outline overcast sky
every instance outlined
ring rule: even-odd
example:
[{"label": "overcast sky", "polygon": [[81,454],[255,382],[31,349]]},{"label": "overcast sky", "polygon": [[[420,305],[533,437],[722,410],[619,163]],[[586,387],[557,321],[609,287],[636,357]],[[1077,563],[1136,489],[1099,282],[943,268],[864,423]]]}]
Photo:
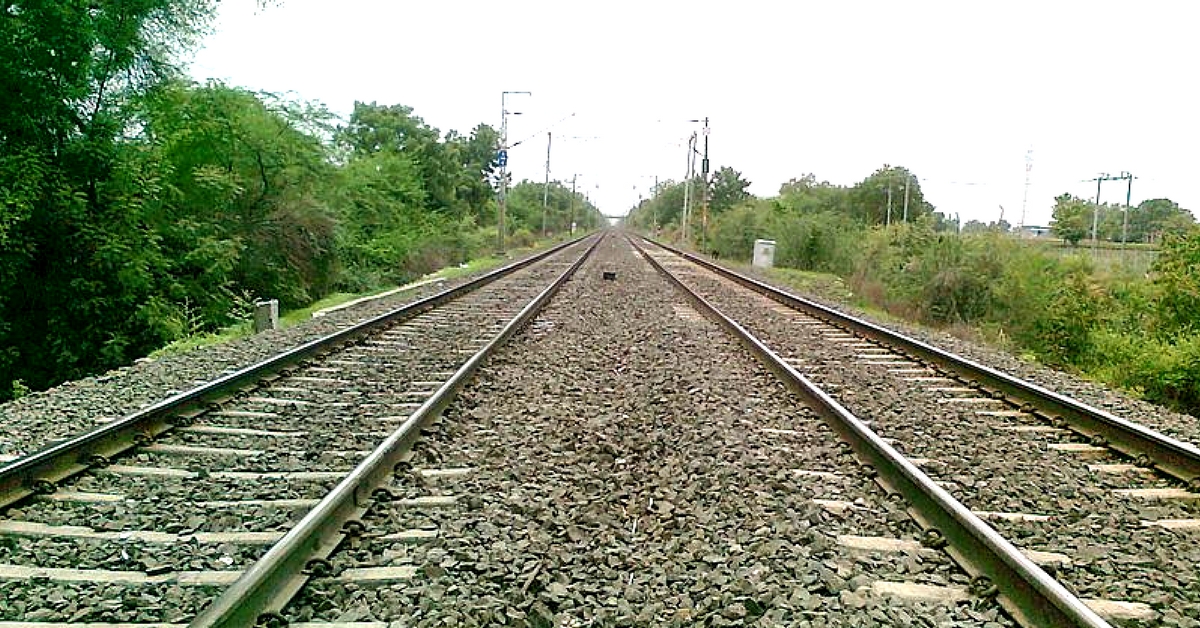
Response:
[{"label": "overcast sky", "polygon": [[[550,177],[567,181],[578,172],[580,186],[607,214],[624,214],[657,178],[682,179],[691,119],[710,117],[710,153],[714,168],[727,165],[743,173],[755,195],[773,196],[784,181],[809,172],[834,183],[853,184],[884,164],[906,166],[920,177],[927,199],[946,214],[989,221],[1021,222],[1028,150],[1033,156],[1025,224],[1047,224],[1054,196],[1066,192],[1094,198],[1096,173],[1134,172],[1133,202],[1166,196],[1193,210],[1200,210],[1197,62],[1200,58],[1200,4],[1182,0],[1167,2],[945,2],[625,1],[569,2],[501,1],[287,0],[263,9],[253,0],[222,0],[218,22],[191,65],[192,76],[324,102],[334,113],[349,114],[355,100],[407,105],[435,128],[468,132],[480,121],[500,127],[501,91],[531,90],[532,96],[509,96],[509,143],[526,140],[509,153],[514,177],[543,180],[547,127],[554,133]],[[1125,183],[1105,183],[1102,201],[1124,201]]]}]

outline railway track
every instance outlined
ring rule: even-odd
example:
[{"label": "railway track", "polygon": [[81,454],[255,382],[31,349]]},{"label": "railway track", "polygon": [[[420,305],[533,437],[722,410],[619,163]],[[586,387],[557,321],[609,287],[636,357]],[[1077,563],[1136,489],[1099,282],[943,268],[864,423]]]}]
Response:
[{"label": "railway track", "polygon": [[[498,624],[532,626],[690,625],[1105,626],[1195,626],[1200,602],[1190,528],[1199,517],[1185,482],[1193,446],[1166,438],[1167,452],[1149,449],[1160,437],[1144,427],[1125,437],[1113,431],[1127,424],[1058,397],[1032,398],[1023,384],[994,371],[974,379],[967,366],[924,346],[658,246],[609,235],[582,254],[583,244],[528,267],[529,284],[503,273],[455,300],[421,305],[334,353],[324,348],[255,385],[237,377],[162,414],[165,432],[125,453],[93,460],[88,452],[24,478],[0,528],[0,628],[56,628],[88,622],[106,626],[297,626],[353,628]],[[87,470],[43,496],[21,497],[64,469],[78,471]]]},{"label": "railway track", "polygon": [[[655,625],[973,626],[995,628],[1014,625],[991,600],[970,598],[969,579],[943,552],[920,546],[921,531],[904,507],[863,472],[852,450],[726,333],[706,320],[621,238],[610,238],[526,331],[485,366],[452,406],[436,432],[427,435],[400,483],[399,495],[409,499],[455,496],[454,503],[435,510],[383,507],[368,515],[370,528],[385,536],[410,526],[438,530],[437,538],[396,548],[369,536],[334,557],[335,570],[403,564],[418,571],[410,581],[392,586],[356,587],[326,579],[305,589],[283,613],[290,622],[352,620],[356,628],[462,625],[572,626]],[[900,539],[888,552],[878,552],[880,541]]]},{"label": "railway track", "polygon": [[[6,464],[0,471],[0,618],[52,625],[134,624],[250,626],[284,604],[307,578],[326,576],[324,557],[345,538],[361,532],[355,521],[375,488],[383,498],[394,465],[402,462],[419,435],[482,360],[526,322],[573,273],[599,240],[593,237],[505,267],[477,280],[303,345]],[[404,576],[404,569],[337,573],[345,581],[389,580]],[[399,544],[422,534],[416,530],[391,540]]]},{"label": "railway track", "polygon": [[[832,408],[825,413],[852,438],[866,439],[865,428],[880,436],[877,444],[855,447],[880,470],[882,482],[917,503],[926,499],[903,489],[915,470],[893,463],[878,464],[884,448],[904,457],[974,512],[955,515],[977,531],[956,530],[931,507],[915,503],[925,526],[946,532],[950,552],[975,576],[985,576],[1012,615],[1031,625],[1095,625],[1100,620],[1071,601],[1082,597],[1090,609],[1109,620],[1177,625],[1200,618],[1200,573],[1193,568],[1200,556],[1187,533],[1200,531],[1197,485],[1200,451],[1194,446],[885,329],[788,294],[680,251],[647,243],[645,254],[715,317],[736,318],[755,350],[815,403]],[[984,521],[1019,548],[983,547]],[[1042,569],[1020,564],[1021,554]]]}]

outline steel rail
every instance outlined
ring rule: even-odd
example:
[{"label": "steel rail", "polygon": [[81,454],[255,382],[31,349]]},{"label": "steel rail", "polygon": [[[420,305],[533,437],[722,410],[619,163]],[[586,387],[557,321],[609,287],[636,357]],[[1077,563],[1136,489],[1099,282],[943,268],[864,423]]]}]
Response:
[{"label": "steel rail", "polygon": [[926,531],[926,541],[934,545],[944,545],[948,554],[976,579],[973,588],[982,592],[994,586],[1000,603],[1022,626],[1042,628],[1112,628],[1104,620],[946,491],[850,412],[785,361],[761,341],[668,271],[630,237],[630,242],[646,260],[696,306],[701,313],[731,333],[826,422],[877,475],[877,479],[888,491],[901,494],[911,506],[910,511]]},{"label": "steel rail", "polygon": [[499,347],[537,315],[563,284],[572,277],[606,236],[600,235],[574,264],[549,286],[542,291],[499,331],[496,336],[469,359],[366,458],[215,601],[189,624],[190,628],[234,628],[285,621],[278,614],[310,577],[320,572],[318,566],[328,566],[323,561],[346,536],[359,533],[365,528],[359,519],[375,499],[374,493],[386,482],[424,427],[444,410],[478,367]]},{"label": "steel rail", "polygon": [[550,256],[589,237],[585,235],[524,259],[506,265],[467,283],[443,291],[350,327],[316,339],[187,391],[175,395],[101,426],[0,466],[0,511],[33,494],[53,492],[60,481],[95,466],[102,466],[115,456],[137,445],[148,442],[177,424],[181,424],[202,413],[206,407],[230,399],[234,394],[299,362],[353,342],[379,329],[437,307]]},{"label": "steel rail", "polygon": [[1099,444],[1125,454],[1142,466],[1153,467],[1185,483],[1194,490],[1200,490],[1200,448],[1100,409],[915,339],[903,335],[862,319],[795,295],[687,252],[646,238],[654,244],[778,302],[855,333],[897,348],[914,360],[933,364],[966,380],[972,380],[998,392],[1026,411],[1061,427],[1067,427]]}]

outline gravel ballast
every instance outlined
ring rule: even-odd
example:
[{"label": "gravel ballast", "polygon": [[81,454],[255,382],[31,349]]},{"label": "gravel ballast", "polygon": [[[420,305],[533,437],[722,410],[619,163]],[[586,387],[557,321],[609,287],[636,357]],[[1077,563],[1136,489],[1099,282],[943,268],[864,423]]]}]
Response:
[{"label": "gravel ballast", "polygon": [[[1052,429],[1028,415],[1008,416],[1017,408],[992,398],[984,391],[954,381],[915,381],[907,378],[937,375],[895,354],[887,359],[869,343],[849,341],[846,333],[827,326],[662,251],[655,253],[676,274],[796,366],[881,435],[895,440],[895,446],[907,456],[928,459],[923,469],[962,502],[977,511],[1043,515],[1049,518],[1036,524],[995,520],[993,525],[1022,549],[1063,554],[1071,563],[1051,567],[1057,578],[1081,597],[1144,603],[1154,612],[1148,624],[1199,626],[1191,618],[1200,618],[1200,551],[1187,535],[1146,526],[1148,520],[1200,518],[1197,500],[1148,500],[1124,496],[1117,491],[1138,488],[1184,488],[1176,480],[1134,470],[1122,473],[1102,473],[1090,466],[1130,462],[1109,451],[1069,452],[1059,448],[1087,446],[1086,441],[1069,431]],[[1175,623],[1173,613],[1184,617]]]},{"label": "gravel ballast", "polygon": [[122,416],[156,402],[272,356],[284,350],[332,333],[470,280],[489,271],[481,272],[368,301],[283,329],[266,332],[149,361],[144,361],[100,375],[71,382],[0,405],[0,455],[15,456],[36,451],[52,440],[65,438],[93,427],[98,420]]},{"label": "gravel ballast", "polygon": [[847,302],[848,293],[839,294],[829,291],[819,294],[806,294],[781,285],[765,272],[746,265],[725,265],[729,268],[841,312],[867,320],[967,358],[1125,418],[1186,442],[1200,443],[1200,418],[1174,411],[1138,398],[1132,394],[1085,378],[1076,373],[1055,369],[988,344],[963,338],[948,332],[919,325],[895,318],[883,318]]},{"label": "gravel ballast", "polygon": [[[940,552],[925,550],[894,553],[852,551],[837,544],[839,535],[876,536],[913,540],[921,534],[900,503],[860,473],[858,462],[829,429],[717,327],[702,318],[622,240],[610,237],[535,322],[487,364],[418,447],[410,470],[394,480],[398,497],[454,496],[454,505],[437,508],[382,503],[372,509],[366,537],[334,555],[335,569],[409,565],[416,571],[409,581],[383,585],[312,582],[287,611],[292,620],[396,621],[403,625],[620,626],[1012,626],[994,602],[969,598],[959,602],[900,602],[871,592],[882,581],[963,587],[969,579]],[[405,546],[387,542],[379,536],[413,529],[436,530],[438,539]],[[430,479],[431,470],[468,469],[462,476]],[[605,271],[617,273],[615,282],[601,279]]]},{"label": "gravel ballast", "polygon": [[[243,392],[197,416],[188,427],[167,432],[155,441],[63,483],[55,494],[28,500],[6,511],[2,523],[25,525],[25,532],[0,533],[0,574],[13,565],[41,570],[35,580],[12,587],[13,575],[3,575],[0,584],[14,592],[0,608],[0,620],[89,621],[182,621],[192,616],[212,600],[219,586],[149,582],[117,586],[63,581],[97,574],[74,575],[60,570],[107,570],[119,578],[174,577],[185,572],[234,572],[248,567],[266,551],[270,541],[241,540],[203,541],[197,539],[215,533],[283,533],[292,527],[339,477],[350,470],[408,416],[451,371],[459,367],[501,323],[513,317],[584,251],[585,245],[576,246],[346,348],[309,361],[260,388]],[[90,605],[90,590],[104,590],[110,601]],[[43,526],[72,526],[70,533],[39,528]],[[319,476],[292,479],[279,473],[302,473]]]}]

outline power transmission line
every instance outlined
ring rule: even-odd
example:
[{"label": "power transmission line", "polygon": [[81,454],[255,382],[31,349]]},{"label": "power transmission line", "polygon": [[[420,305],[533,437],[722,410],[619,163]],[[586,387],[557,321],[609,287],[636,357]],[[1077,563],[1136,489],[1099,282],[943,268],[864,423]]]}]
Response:
[{"label": "power transmission line", "polygon": [[557,121],[518,141],[512,144],[511,147],[514,147],[522,143],[540,135],[545,132],[546,132],[564,121],[576,115],[574,112]]},{"label": "power transmission line", "polygon": [[1101,196],[1101,186],[1104,181],[1128,180],[1129,184],[1127,190],[1127,199],[1123,231],[1123,245],[1125,240],[1127,229],[1129,197],[1131,193],[1131,186],[1133,175],[1123,171],[1121,174],[1115,177],[1107,173],[1098,175],[1095,179],[1090,179],[1087,181],[1095,181],[1097,185],[1096,199],[1093,209],[1092,234],[1092,240],[1093,252],[1097,248],[1098,236],[1098,218]]}]

